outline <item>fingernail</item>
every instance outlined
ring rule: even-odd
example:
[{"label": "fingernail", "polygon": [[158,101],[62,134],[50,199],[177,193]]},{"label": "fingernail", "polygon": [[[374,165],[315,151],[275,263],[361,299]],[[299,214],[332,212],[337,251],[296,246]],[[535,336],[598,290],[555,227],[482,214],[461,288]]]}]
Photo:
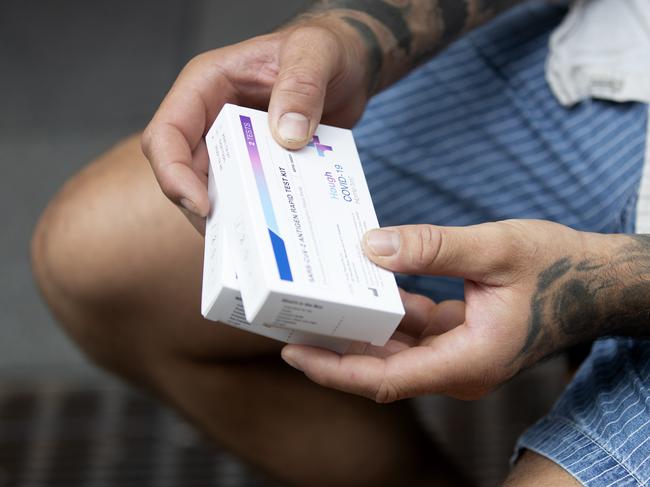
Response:
[{"label": "fingernail", "polygon": [[281,353],[281,356],[284,361],[289,365],[294,368],[300,371],[302,371],[302,370],[296,361],[291,350],[286,351],[288,350],[283,349]]},{"label": "fingernail", "polygon": [[307,140],[309,128],[309,120],[303,115],[298,113],[290,112],[281,116],[278,123],[278,132],[281,138],[288,142],[302,142]]},{"label": "fingernail", "polygon": [[394,231],[381,229],[375,229],[366,233],[366,244],[375,255],[387,257],[395,254],[399,250],[400,242],[400,237],[399,233]]},{"label": "fingernail", "polygon": [[182,198],[180,201],[181,204],[185,209],[194,214],[199,215],[198,209],[196,205],[190,200],[186,198]]}]

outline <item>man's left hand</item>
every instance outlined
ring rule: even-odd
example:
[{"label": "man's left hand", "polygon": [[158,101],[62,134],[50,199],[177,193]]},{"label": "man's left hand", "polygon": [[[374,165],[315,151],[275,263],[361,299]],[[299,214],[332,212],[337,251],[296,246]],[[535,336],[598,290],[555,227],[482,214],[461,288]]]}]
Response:
[{"label": "man's left hand", "polygon": [[[606,332],[601,324],[637,311],[630,309],[613,309],[610,304],[643,280],[642,272],[630,271],[634,257],[645,262],[644,272],[648,273],[648,242],[630,237],[579,232],[555,223],[530,220],[511,220],[465,227],[440,227],[428,225],[413,225],[372,230],[364,237],[363,246],[368,257],[382,267],[401,273],[460,277],[465,279],[465,301],[445,301],[437,304],[424,296],[402,293],[406,315],[392,339],[383,347],[358,344],[343,355],[312,347],[289,345],[282,350],[283,359],[319,384],[368,397],[378,402],[390,402],[404,398],[433,393],[468,399],[480,398],[521,370],[548,355],[576,343],[593,339]],[[647,295],[647,286],[637,294]]]}]

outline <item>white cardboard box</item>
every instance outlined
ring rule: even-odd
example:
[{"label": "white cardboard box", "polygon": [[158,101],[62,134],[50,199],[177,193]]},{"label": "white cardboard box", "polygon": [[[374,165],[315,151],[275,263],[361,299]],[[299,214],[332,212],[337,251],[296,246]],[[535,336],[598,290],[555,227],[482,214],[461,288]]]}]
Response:
[{"label": "white cardboard box", "polygon": [[220,212],[220,206],[217,198],[213,171],[209,168],[209,179],[208,190],[211,207],[211,211],[206,222],[202,298],[202,315],[207,319],[220,322],[247,331],[288,343],[293,343],[311,345],[329,349],[341,353],[345,352],[351,344],[349,340],[263,325],[252,325],[246,319],[232,258],[228,251],[223,224]]},{"label": "white cardboard box", "polygon": [[231,249],[247,320],[256,327],[265,325],[382,345],[389,339],[402,318],[404,311],[393,274],[371,263],[362,251],[361,240],[366,230],[379,227],[351,131],[323,125],[319,126],[311,144],[298,151],[289,151],[277,144],[271,136],[266,112],[226,104],[206,136],[206,141],[224,222],[227,246]]}]

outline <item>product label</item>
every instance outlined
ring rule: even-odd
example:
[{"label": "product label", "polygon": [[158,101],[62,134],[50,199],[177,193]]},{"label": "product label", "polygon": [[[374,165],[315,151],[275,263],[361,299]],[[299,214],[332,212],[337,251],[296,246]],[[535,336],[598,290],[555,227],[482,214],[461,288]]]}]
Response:
[{"label": "product label", "polygon": [[[350,131],[321,125],[308,146],[298,151],[287,151],[272,140],[266,121],[240,114],[239,118],[256,184],[280,278],[297,284],[331,289],[334,296],[354,296],[372,299],[381,297],[386,285],[395,285],[392,275],[372,264],[363,253],[361,246],[362,236],[367,230],[378,226],[363,172]],[[289,325],[292,306],[287,306],[279,320]]]},{"label": "product label", "polygon": [[287,281],[293,281],[293,279],[285,244],[281,237],[270,196],[268,186],[266,181],[264,169],[261,162],[256,139],[251,120],[248,116],[240,115],[240,122],[245,139],[249,157],[255,179],[260,200],[268,229],[268,231],[279,274],[281,279]]}]

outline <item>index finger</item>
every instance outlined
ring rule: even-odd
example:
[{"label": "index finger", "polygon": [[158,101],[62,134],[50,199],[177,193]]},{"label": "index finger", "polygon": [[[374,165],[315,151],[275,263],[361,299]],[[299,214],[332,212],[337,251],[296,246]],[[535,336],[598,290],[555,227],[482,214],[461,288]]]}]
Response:
[{"label": "index finger", "polygon": [[357,354],[343,355],[317,348],[298,345],[288,345],[283,348],[281,357],[292,366],[302,371],[313,381],[324,386],[363,396],[381,403],[392,402],[404,398],[433,393],[442,393],[455,390],[459,384],[469,380],[480,368],[480,355],[468,334],[466,327],[462,325],[442,335],[435,337],[425,346],[418,346],[407,349],[385,358]]},{"label": "index finger", "polygon": [[[209,211],[209,202],[204,178],[198,172],[200,167],[207,168],[207,161],[193,161],[193,157],[207,157],[204,151],[195,151],[208,127],[226,101],[235,101],[236,93],[226,78],[215,69],[211,74],[208,68],[199,61],[192,61],[183,70],[162,103],[143,135],[142,140],[142,148],[151,165],[163,193],[174,202],[180,204],[193,213],[205,217]],[[196,71],[208,69],[208,73]]]}]

